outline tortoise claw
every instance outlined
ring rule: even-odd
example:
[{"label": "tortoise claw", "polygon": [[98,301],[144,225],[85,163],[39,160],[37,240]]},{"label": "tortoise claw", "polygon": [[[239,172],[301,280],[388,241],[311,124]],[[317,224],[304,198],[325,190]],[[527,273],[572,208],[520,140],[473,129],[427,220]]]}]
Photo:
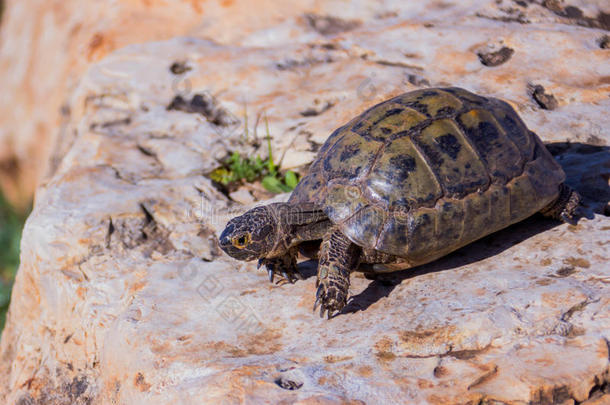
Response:
[{"label": "tortoise claw", "polygon": [[317,307],[320,303],[320,300],[318,296],[315,301],[313,307],[313,311],[311,312],[315,312],[317,308]]},{"label": "tortoise claw", "polygon": [[279,274],[282,276],[282,279],[278,280],[276,284],[281,285],[288,283],[293,284],[297,281],[297,279],[292,273],[288,273],[284,271]]},{"label": "tortoise claw", "polygon": [[274,258],[265,258],[259,259],[257,268],[259,268],[264,265],[267,270],[269,281],[273,284],[275,275],[282,279],[275,284],[282,285],[286,283],[286,282],[293,283],[300,278],[296,268],[296,257],[292,255],[288,255]]},{"label": "tortoise claw", "polygon": [[317,308],[317,306],[321,304],[322,289],[320,288],[318,288],[316,292],[316,297],[313,308],[313,312],[315,312]]},{"label": "tortoise claw", "polygon": [[275,282],[275,285],[280,286],[282,286],[288,283],[287,279],[281,278],[279,279]]},{"label": "tortoise claw", "polygon": [[562,212],[560,215],[560,219],[564,222],[574,226],[577,225],[577,221],[575,220],[573,216],[566,212]]},{"label": "tortoise claw", "polygon": [[319,315],[320,317],[330,319],[339,314],[346,304],[347,297],[342,299],[343,295],[336,286],[330,285],[327,280],[322,280],[319,284],[316,293],[316,299],[314,303],[313,311],[315,312],[319,304],[320,306],[320,311]]}]

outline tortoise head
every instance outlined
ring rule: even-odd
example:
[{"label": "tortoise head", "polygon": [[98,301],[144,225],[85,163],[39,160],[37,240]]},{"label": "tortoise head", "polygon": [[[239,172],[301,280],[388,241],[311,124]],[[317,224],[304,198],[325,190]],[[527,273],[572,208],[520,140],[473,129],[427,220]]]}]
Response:
[{"label": "tortoise head", "polygon": [[219,240],[220,246],[223,251],[232,257],[239,260],[250,260],[259,259],[264,257],[273,250],[277,243],[277,228],[276,221],[271,209],[266,206],[262,206],[253,208],[242,215],[231,219],[222,233]]}]

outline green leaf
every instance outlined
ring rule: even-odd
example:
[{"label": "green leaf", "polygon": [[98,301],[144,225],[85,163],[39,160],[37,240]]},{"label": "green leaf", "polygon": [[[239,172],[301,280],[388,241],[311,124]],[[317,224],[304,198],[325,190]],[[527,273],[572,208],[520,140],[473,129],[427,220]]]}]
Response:
[{"label": "green leaf", "polygon": [[240,154],[237,152],[233,152],[229,160],[230,160],[229,164],[230,166],[235,165],[239,165],[241,158]]},{"label": "green leaf", "polygon": [[261,156],[256,156],[254,163],[255,166],[258,171],[262,172],[265,166],[265,162],[259,157]]},{"label": "green leaf", "polygon": [[226,185],[230,182],[230,177],[231,173],[226,169],[221,167],[214,170],[209,174],[209,178],[214,181],[221,184]]},{"label": "green leaf", "polygon": [[263,178],[262,183],[263,187],[267,190],[273,193],[278,194],[290,191],[290,188],[284,184],[278,179],[274,176],[268,175]]},{"label": "green leaf", "polygon": [[292,190],[297,186],[298,182],[298,178],[296,173],[292,171],[288,170],[285,174],[284,181],[287,187],[288,187]]},{"label": "green leaf", "polygon": [[244,177],[247,181],[248,182],[252,182],[256,180],[259,176],[261,172],[257,170],[255,166],[250,163],[249,161],[245,167],[245,172]]},{"label": "green leaf", "polygon": [[269,129],[267,116],[265,114],[265,120],[267,137],[268,153],[269,157],[268,158],[268,168],[269,172],[271,175],[275,175],[277,171],[276,166],[273,160],[271,141],[271,137]]}]

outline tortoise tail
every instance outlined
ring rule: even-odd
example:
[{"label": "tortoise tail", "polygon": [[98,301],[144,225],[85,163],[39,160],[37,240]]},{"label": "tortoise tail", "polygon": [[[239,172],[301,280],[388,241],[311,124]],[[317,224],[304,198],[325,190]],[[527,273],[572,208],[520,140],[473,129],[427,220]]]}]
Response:
[{"label": "tortoise tail", "polygon": [[573,225],[577,222],[575,218],[577,209],[579,207],[581,200],[581,196],[574,190],[562,182],[559,191],[559,195],[556,200],[548,205],[540,211],[545,216],[550,217]]}]

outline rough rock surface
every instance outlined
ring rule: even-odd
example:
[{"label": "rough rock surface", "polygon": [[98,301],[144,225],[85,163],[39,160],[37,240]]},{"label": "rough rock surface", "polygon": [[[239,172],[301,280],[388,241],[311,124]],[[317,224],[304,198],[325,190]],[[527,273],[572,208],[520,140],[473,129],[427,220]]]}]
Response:
[{"label": "rough rock surface", "polygon": [[[291,22],[242,36],[239,46],[188,38],[132,46],[114,53],[91,67],[68,101],[70,115],[57,144],[57,169],[37,191],[35,208],[24,229],[21,264],[0,349],[0,403],[19,404],[261,403],[552,404],[608,404],[610,320],[610,223],[608,206],[610,169],[610,69],[607,51],[597,43],[605,31],[592,22],[600,8],[577,4],[584,14],[577,18],[553,2],[507,2],[470,2],[393,6],[380,15],[363,5],[360,13],[374,16],[368,23],[356,23],[358,13],[342,19],[305,15],[300,25]],[[265,154],[266,116],[275,156],[282,156],[282,167],[304,168],[331,130],[379,100],[428,84],[460,86],[508,100],[549,146],[568,174],[568,182],[586,197],[585,216],[575,227],[536,216],[475,243],[437,262],[375,281],[355,276],[350,290],[354,298],[343,314],[327,322],[312,315],[315,262],[300,265],[307,279],[293,285],[273,286],[253,263],[238,263],[220,254],[215,239],[228,217],[247,209],[218,191],[205,176],[230,149]],[[528,90],[538,84],[558,102],[554,110],[543,109]],[[515,50],[507,60],[494,66],[484,65],[479,54],[499,51],[505,46]],[[294,44],[269,43],[296,25]]]}]

